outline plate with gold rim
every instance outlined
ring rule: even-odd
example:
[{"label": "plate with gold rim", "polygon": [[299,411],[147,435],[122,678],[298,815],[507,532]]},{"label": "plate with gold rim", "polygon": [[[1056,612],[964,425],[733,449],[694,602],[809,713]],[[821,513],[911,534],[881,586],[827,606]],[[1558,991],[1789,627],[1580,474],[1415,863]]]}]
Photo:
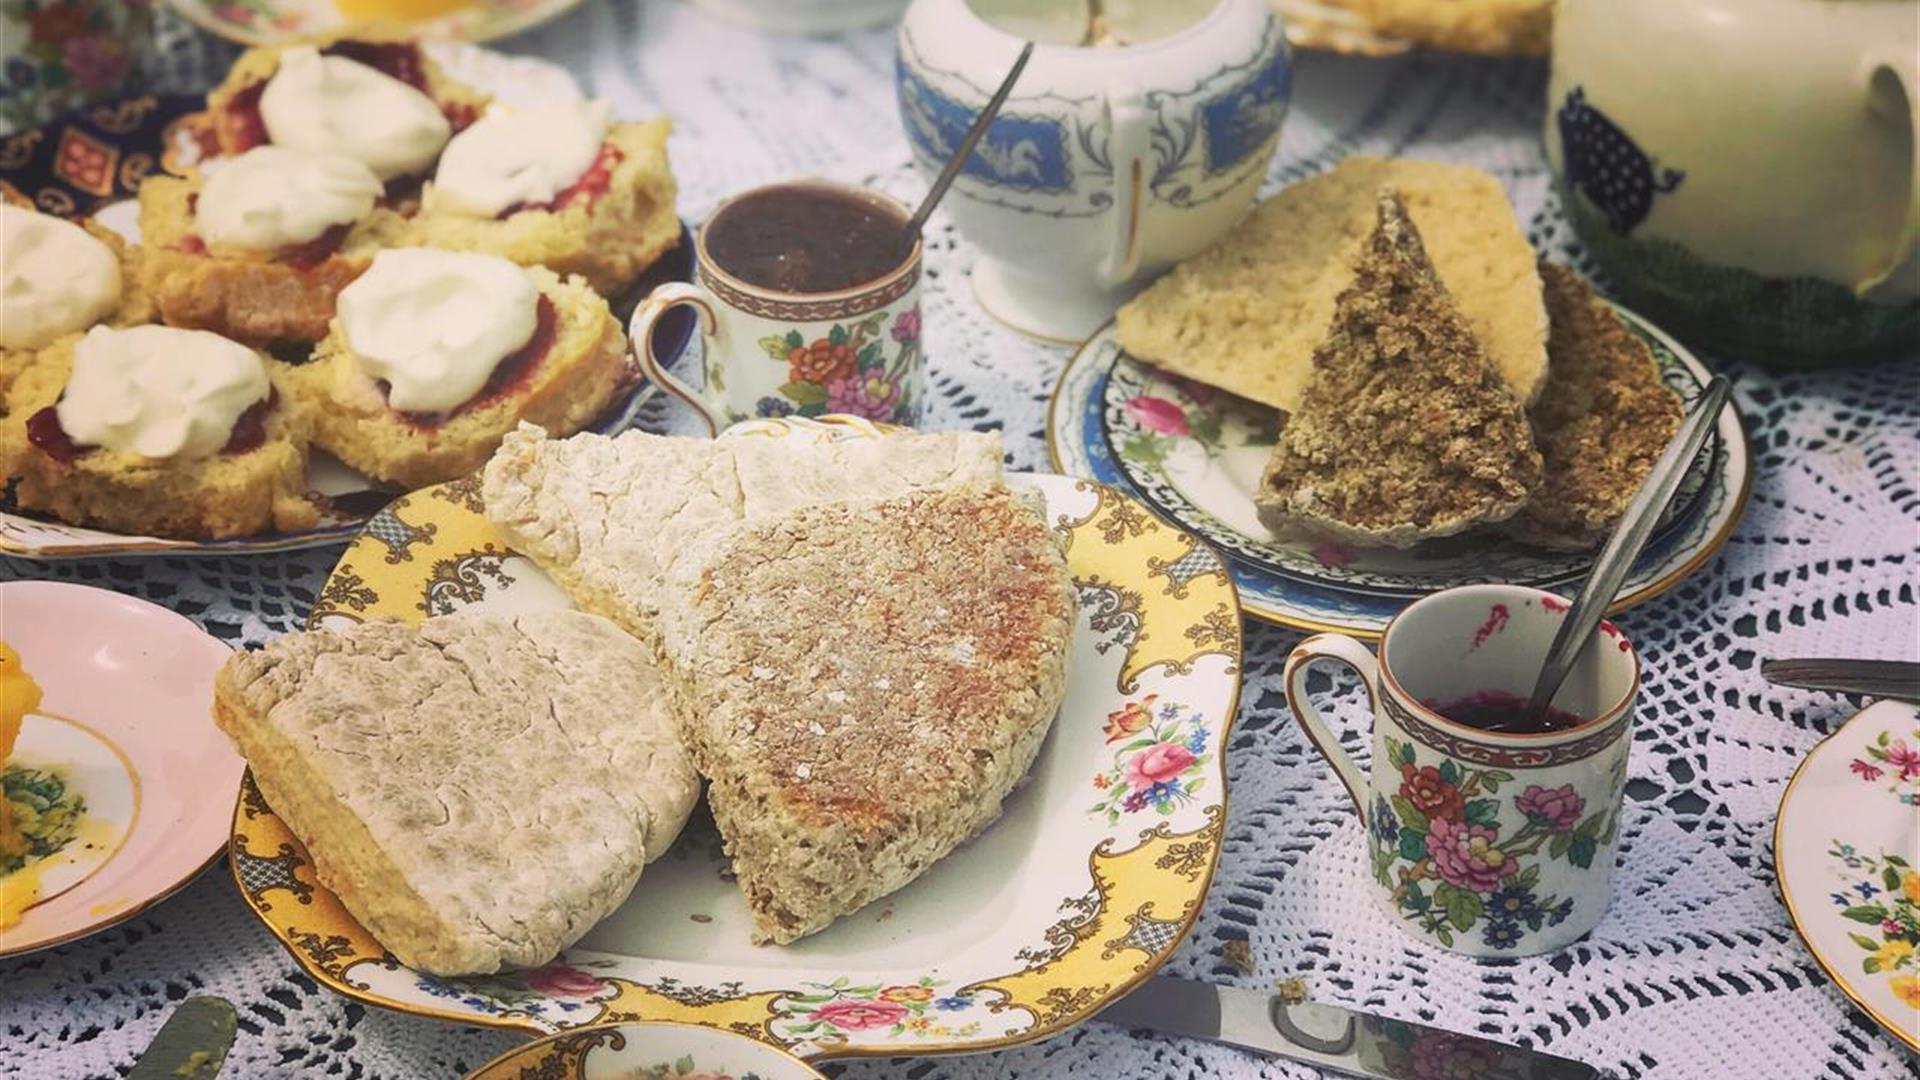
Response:
[{"label": "plate with gold rim", "polygon": [[1807,753],[1783,791],[1774,832],[1774,866],[1783,903],[1806,948],[1841,993],[1912,1051],[1920,1052],[1920,705],[1883,700],[1858,713]]},{"label": "plate with gold rim", "polygon": [[246,45],[271,45],[335,32],[353,23],[374,19],[406,22],[423,37],[447,38],[472,42],[489,41],[520,32],[558,17],[578,5],[582,0],[170,0],[175,10],[200,28],[224,38]]},{"label": "plate with gold rim", "polygon": [[508,1051],[470,1073],[465,1080],[525,1080],[529,1077],[564,1077],[579,1080],[826,1080],[823,1074],[801,1060],[770,1045],[736,1034],[698,1025],[658,1022],[629,1022],[554,1033]]},{"label": "plate with gold rim", "polygon": [[[12,747],[0,747],[0,784],[23,845],[0,844],[0,909],[21,907],[18,924],[0,927],[0,957],[23,954],[83,937],[132,917],[186,885],[219,856],[227,836],[228,807],[219,793],[238,783],[245,765],[210,718],[214,674],[230,655],[230,649],[183,617],[146,601],[89,586],[41,581],[0,583],[0,634],[19,655],[22,670],[43,692],[39,704],[25,713]],[[7,683],[0,694],[18,703],[22,688]]]},{"label": "plate with gold rim", "polygon": [[[1194,533],[1221,552],[1232,567],[1245,614],[1298,630],[1342,632],[1372,640],[1407,602],[1448,587],[1491,581],[1565,590],[1589,571],[1593,553],[1547,552],[1481,531],[1429,542],[1406,551],[1371,550],[1333,543],[1277,538],[1259,522],[1252,496],[1281,427],[1278,411],[1166,373],[1127,354],[1110,323],[1081,346],[1063,369],[1049,407],[1046,438],[1058,471],[1118,486],[1179,527]],[[1751,492],[1753,466],[1738,410],[1730,401],[1721,414],[1708,450],[1691,466],[1671,510],[1640,557],[1611,610],[1617,612],[1658,596],[1706,562],[1731,535]],[[1700,395],[1711,374],[1684,347],[1631,311],[1614,305],[1626,326],[1647,344],[1668,387],[1685,403]]]},{"label": "plate with gold rim", "polygon": [[[340,993],[402,1011],[483,1025],[547,1031],[626,1019],[681,1021],[740,1031],[808,1058],[981,1051],[1030,1041],[1069,1028],[1129,990],[1170,957],[1200,911],[1219,853],[1226,803],[1224,748],[1238,700],[1242,631],[1231,577],[1213,551],[1112,488],[1058,476],[1016,475],[1008,483],[1039,493],[1052,524],[1066,534],[1078,605],[1065,704],[1024,785],[1011,796],[999,821],[906,888],[789,947],[752,947],[746,907],[726,875],[718,837],[700,813],[672,851],[648,868],[631,899],[550,966],[485,977],[441,980],[402,968],[318,884],[302,847],[248,780],[232,822],[231,864],[246,901],[311,976]],[[482,514],[476,478],[405,495],[378,515],[345,554],[319,594],[309,625],[325,626],[383,616],[413,620],[479,606],[505,611],[565,606],[565,598],[532,563],[513,552]],[[881,430],[867,420],[750,420],[724,438],[870,438]]]},{"label": "plate with gold rim", "polygon": [[[66,218],[90,217],[137,245],[137,196],[140,182],[153,173],[188,174],[212,152],[212,122],[199,95],[149,94],[88,106],[49,124],[0,137],[0,199]],[[370,515],[395,494],[316,449],[310,464],[307,481],[323,507],[316,527],[220,540],[199,540],[136,535],[71,524],[17,509],[10,494],[0,491],[0,554],[35,559],[144,555],[249,554],[342,544],[356,536]],[[483,76],[475,81],[493,93],[498,81],[543,74],[573,86],[565,71],[549,63],[465,45],[446,55],[443,42],[428,46]],[[611,302],[621,325],[638,301],[660,283],[692,280],[692,236],[683,224],[679,243],[652,265],[626,293]],[[619,393],[589,429],[608,434],[630,427],[653,392],[650,383],[637,378],[630,388]],[[694,315],[678,310],[659,322],[653,332],[654,354],[671,366],[692,337]]]}]

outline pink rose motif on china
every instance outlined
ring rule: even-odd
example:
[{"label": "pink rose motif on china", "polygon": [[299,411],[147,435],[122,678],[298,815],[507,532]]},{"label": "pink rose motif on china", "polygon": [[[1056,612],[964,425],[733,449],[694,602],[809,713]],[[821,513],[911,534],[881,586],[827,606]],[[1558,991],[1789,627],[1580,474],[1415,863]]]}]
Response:
[{"label": "pink rose motif on china", "polygon": [[1172,742],[1161,742],[1142,750],[1128,761],[1125,775],[1130,788],[1135,791],[1147,791],[1157,784],[1165,783],[1179,777],[1197,758],[1185,745]]},{"label": "pink rose motif on china", "polygon": [[1885,761],[1888,767],[1897,770],[1901,780],[1920,778],[1920,749],[1911,748],[1904,739],[1895,739],[1885,750]]},{"label": "pink rose motif on china", "polygon": [[1457,887],[1481,894],[1489,894],[1495,889],[1507,867],[1506,855],[1494,846],[1498,832],[1484,826],[1453,821],[1445,818],[1435,818],[1431,820],[1427,845],[1436,870],[1442,879]]},{"label": "pink rose motif on china", "polygon": [[859,1031],[891,1027],[905,1019],[910,1012],[906,1007],[888,1000],[860,1001],[843,1000],[825,1003],[811,1013],[811,1019],[825,1022],[844,1030]]},{"label": "pink rose motif on china", "polygon": [[1126,402],[1124,407],[1130,416],[1143,427],[1158,434],[1180,437],[1188,437],[1190,430],[1185,412],[1177,405],[1165,399],[1148,395],[1137,395]]},{"label": "pink rose motif on china", "polygon": [[916,305],[898,314],[891,328],[890,333],[893,340],[902,344],[911,344],[921,337],[922,319],[920,306]]},{"label": "pink rose motif on china", "polygon": [[91,92],[113,87],[123,81],[128,73],[130,57],[126,45],[106,34],[87,34],[67,39],[64,48],[64,63],[78,85],[84,90]]},{"label": "pink rose motif on china", "polygon": [[1569,784],[1550,789],[1537,785],[1530,785],[1514,799],[1516,808],[1533,822],[1554,832],[1563,832],[1573,829],[1578,822],[1585,807],[1584,799]]},{"label": "pink rose motif on china", "polygon": [[836,379],[828,385],[827,411],[831,413],[843,413],[874,420],[890,420],[900,402],[902,389],[900,384],[876,372],[860,372],[856,371]]},{"label": "pink rose motif on china", "polygon": [[529,989],[551,997],[579,999],[591,998],[612,989],[611,984],[581,970],[562,964],[554,964],[526,971],[523,976]]}]

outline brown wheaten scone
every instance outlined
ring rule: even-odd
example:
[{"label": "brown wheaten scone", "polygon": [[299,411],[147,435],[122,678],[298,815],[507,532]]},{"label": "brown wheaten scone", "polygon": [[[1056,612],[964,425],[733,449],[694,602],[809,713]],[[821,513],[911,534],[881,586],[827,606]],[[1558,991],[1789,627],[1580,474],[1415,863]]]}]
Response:
[{"label": "brown wheaten scone", "polygon": [[1495,372],[1426,255],[1419,233],[1397,195],[1388,190],[1378,201],[1378,223],[1355,265],[1354,281],[1338,299],[1330,334],[1314,355],[1314,370],[1298,409],[1289,416],[1254,498],[1263,522],[1277,532],[1316,533],[1363,545],[1401,547],[1510,518],[1540,483],[1542,464],[1522,404]]},{"label": "brown wheaten scone", "polygon": [[436,975],[482,974],[549,961],[627,898],[645,863],[667,851],[698,797],[699,781],[666,713],[654,666],[644,647],[604,619],[570,610],[517,615],[463,613],[409,625],[384,620],[289,635],[230,659],[215,678],[213,719],[238,745],[265,800],[307,848],[319,880],[378,941],[408,967]]},{"label": "brown wheaten scone", "polygon": [[653,641],[669,572],[740,521],[850,497],[887,497],[925,488],[961,484],[992,487],[1002,482],[1001,445],[997,435],[970,433],[907,433],[838,442],[816,441],[798,433],[787,437],[675,438],[628,430],[614,438],[588,433],[552,440],[536,427],[524,426],[509,434],[484,470],[482,490],[486,513],[514,548],[547,571],[581,609],[603,614],[642,638]]},{"label": "brown wheaten scone", "polygon": [[1680,399],[1663,383],[1657,363],[1645,343],[1630,331],[1572,270],[1543,261],[1540,266],[1551,323],[1550,377],[1541,398],[1531,409],[1531,420],[1544,463],[1543,481],[1523,509],[1505,524],[1508,533],[1525,542],[1550,549],[1584,550],[1603,543],[1684,418]]},{"label": "brown wheaten scone", "polygon": [[1005,797],[1027,772],[1061,703],[1075,607],[1061,536],[1023,496],[1002,488],[949,488],[878,500],[812,506],[739,527],[687,576],[660,618],[670,695],[697,767],[709,778],[708,801],[753,918],[755,943],[789,943],[900,888],[999,817]]},{"label": "brown wheaten scone", "polygon": [[532,357],[509,356],[495,372],[502,378],[444,417],[395,412],[352,353],[337,319],[308,362],[291,370],[290,383],[314,416],[314,444],[374,479],[408,489],[463,477],[484,465],[506,435],[522,423],[535,424],[559,438],[589,426],[638,375],[627,356],[625,336],[604,299],[575,276],[564,280],[542,267],[528,267],[552,328],[550,338],[538,330],[528,348],[540,354]]},{"label": "brown wheaten scone", "polygon": [[[558,273],[583,275],[603,296],[616,297],[678,241],[681,229],[675,206],[677,184],[669,165],[666,146],[672,123],[664,118],[639,123],[616,123],[609,128],[599,161],[579,183],[606,184],[600,194],[572,199],[559,209],[520,209],[497,219],[479,218],[436,208],[430,190],[412,223],[413,243],[439,248],[499,255],[523,265],[545,266]],[[604,168],[604,178],[593,175]]]},{"label": "brown wheaten scone", "polygon": [[1218,245],[1177,266],[1120,309],[1115,320],[1117,340],[1130,354],[1157,366],[1287,412],[1299,407],[1316,348],[1328,337],[1337,298],[1351,285],[1354,262],[1375,227],[1379,192],[1394,187],[1419,230],[1432,264],[1495,369],[1523,401],[1533,400],[1545,378],[1547,325],[1533,249],[1519,227],[1504,189],[1494,176],[1471,166],[1353,155],[1328,172],[1290,184],[1263,202]]},{"label": "brown wheaten scone", "polygon": [[45,513],[66,522],[129,534],[192,539],[222,539],[307,528],[317,524],[320,509],[307,493],[306,480],[310,428],[309,417],[289,392],[286,365],[263,357],[274,390],[262,423],[263,439],[255,448],[187,461],[157,460],[96,446],[66,461],[33,444],[28,435],[36,414],[57,404],[72,373],[74,349],[83,336],[75,333],[46,348],[13,382],[0,428],[0,475],[19,477],[15,497],[21,509]]},{"label": "brown wheaten scone", "polygon": [[207,245],[195,232],[194,203],[204,181],[198,174],[189,179],[155,175],[144,180],[139,191],[140,225],[143,238],[141,282],[167,325],[208,330],[236,340],[256,343],[315,342],[326,334],[340,291],[366,270],[377,250],[402,244],[404,221],[397,212],[378,206],[348,229],[336,250],[313,257],[298,256],[284,249],[263,250]]}]

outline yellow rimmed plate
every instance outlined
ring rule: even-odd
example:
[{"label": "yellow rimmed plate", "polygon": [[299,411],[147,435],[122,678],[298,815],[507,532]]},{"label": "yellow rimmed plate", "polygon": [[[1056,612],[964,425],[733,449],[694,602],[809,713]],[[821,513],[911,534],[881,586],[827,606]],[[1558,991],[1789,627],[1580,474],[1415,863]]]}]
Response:
[{"label": "yellow rimmed plate", "polygon": [[[744,904],[724,872],[717,835],[697,818],[671,854],[650,866],[631,899],[552,965],[490,977],[440,980],[400,967],[317,882],[305,852],[248,781],[233,820],[232,866],[246,900],[313,978],[343,994],[406,1012],[483,1025],[543,1031],[620,1021],[676,1021],[734,1030],[810,1058],[979,1051],[1029,1041],[1069,1028],[1127,992],[1169,957],[1199,913],[1218,856],[1227,797],[1223,750],[1238,698],[1242,630],[1231,578],[1212,551],[1109,487],[1057,476],[1017,476],[1009,482],[1039,492],[1056,527],[1066,532],[1079,609],[1065,705],[1028,778],[995,825],[903,890],[790,947],[752,947]],[[476,481],[469,479],[405,496],[371,520],[327,581],[309,621],[322,626],[383,616],[414,620],[476,606],[524,610],[565,605],[566,599],[532,564],[512,551],[482,515]],[[770,420],[739,425],[724,437],[869,438],[879,430],[867,421]]]},{"label": "yellow rimmed plate", "polygon": [[579,0],[321,0],[171,0],[176,11],[201,28],[226,39],[248,45],[270,45],[329,33],[366,19],[387,19],[408,22],[421,36],[483,42],[514,34],[555,18],[579,5]]}]

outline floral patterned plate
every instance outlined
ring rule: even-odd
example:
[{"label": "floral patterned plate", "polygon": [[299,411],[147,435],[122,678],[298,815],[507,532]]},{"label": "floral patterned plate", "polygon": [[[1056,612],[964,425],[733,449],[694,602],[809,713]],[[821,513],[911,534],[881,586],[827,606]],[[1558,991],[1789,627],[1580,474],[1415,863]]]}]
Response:
[{"label": "floral patterned plate", "polygon": [[1781,895],[1790,917],[1811,954],[1841,992],[1910,1049],[1920,1053],[1920,706],[1883,700],[1860,712],[1808,752],[1783,792],[1774,833],[1774,858]]},{"label": "floral patterned plate", "polygon": [[531,1077],[559,1080],[826,1080],[823,1074],[790,1054],[744,1036],[692,1024],[653,1022],[631,1022],[552,1034],[509,1051],[469,1074],[466,1080],[526,1080]]},{"label": "floral patterned plate", "polygon": [[179,13],[203,29],[229,40],[252,45],[272,44],[331,32],[351,23],[371,18],[412,18],[421,35],[480,42],[514,34],[550,20],[575,7],[581,0],[170,0]]},{"label": "floral patterned plate", "polygon": [[[1049,448],[1059,471],[1123,487],[1167,518],[1219,548],[1232,565],[1247,614],[1303,630],[1343,632],[1374,640],[1391,616],[1413,599],[1457,585],[1495,581],[1551,589],[1568,586],[1588,572],[1591,555],[1544,552],[1495,536],[1472,535],[1429,542],[1409,551],[1368,550],[1337,544],[1276,539],[1259,521],[1251,497],[1281,426],[1276,411],[1173,376],[1135,360],[1119,348],[1110,323],[1069,359],[1054,394],[1048,421]],[[1643,554],[1613,610],[1618,611],[1659,595],[1709,559],[1731,533],[1750,492],[1752,467],[1738,411],[1729,403],[1720,420],[1710,453],[1694,464],[1668,518]],[[1667,336],[1625,309],[1616,309],[1651,348],[1669,385],[1686,401],[1697,396],[1709,376],[1701,364]]]},{"label": "floral patterned plate", "polygon": [[[136,194],[143,178],[157,170],[181,174],[199,164],[211,143],[211,129],[202,98],[194,95],[146,95],[84,108],[54,123],[0,138],[0,199],[64,217],[91,217],[138,243]],[[0,554],[31,558],[203,554],[226,555],[276,551],[343,543],[358,533],[368,515],[392,495],[375,489],[372,482],[323,454],[315,456],[308,483],[333,502],[316,528],[226,540],[199,541],[130,535],[67,524],[16,510],[9,495],[0,495]],[[436,57],[449,59],[491,92],[500,79],[510,88],[534,84],[549,96],[574,86],[562,68],[527,58],[511,58],[477,47],[448,43],[435,45]],[[655,285],[693,277],[693,244],[684,225],[680,242],[614,304],[623,318]],[[683,351],[695,326],[692,312],[676,310],[654,325],[654,353],[670,366]],[[652,385],[642,380],[611,404],[592,429],[607,434],[627,428],[652,394]]]},{"label": "floral patterned plate", "polygon": [[[634,1019],[683,1021],[742,1032],[809,1058],[981,1051],[1037,1039],[1072,1026],[1124,994],[1168,958],[1197,916],[1216,864],[1225,816],[1224,748],[1240,690],[1241,626],[1232,582],[1222,562],[1205,546],[1110,487],[1044,474],[1011,479],[1043,496],[1050,520],[1067,535],[1079,610],[1066,701],[1030,776],[996,824],[906,888],[790,947],[752,947],[744,903],[727,877],[712,824],[699,814],[670,854],[649,867],[633,897],[551,966],[488,977],[440,980],[400,967],[316,882],[304,851],[248,781],[233,819],[231,864],[246,900],[313,978],[346,995],[414,1014],[539,1031]],[[374,517],[334,569],[309,618],[317,626],[384,615],[415,620],[472,606],[523,610],[565,605],[565,598],[530,562],[512,552],[482,515],[474,479],[406,495]],[[835,418],[827,422],[775,418],[736,425],[724,438],[870,438],[878,429],[869,421]]]}]

